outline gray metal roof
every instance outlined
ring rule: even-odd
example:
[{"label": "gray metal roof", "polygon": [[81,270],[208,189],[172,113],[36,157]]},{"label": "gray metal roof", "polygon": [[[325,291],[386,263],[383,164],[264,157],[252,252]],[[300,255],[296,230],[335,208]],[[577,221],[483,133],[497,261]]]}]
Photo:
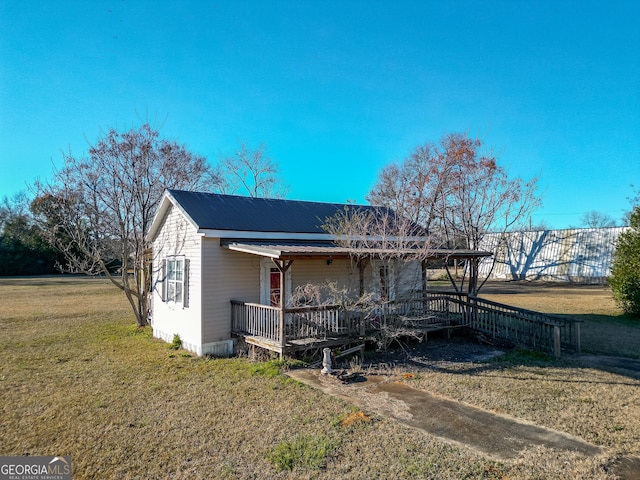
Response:
[{"label": "gray metal roof", "polygon": [[[327,219],[344,210],[347,205],[339,204],[277,199],[258,198],[176,190],[168,190],[169,193],[196,225],[200,229],[261,232],[306,233],[320,234],[327,233],[322,227]],[[347,207],[380,212],[390,211],[380,207],[350,205]]]}]

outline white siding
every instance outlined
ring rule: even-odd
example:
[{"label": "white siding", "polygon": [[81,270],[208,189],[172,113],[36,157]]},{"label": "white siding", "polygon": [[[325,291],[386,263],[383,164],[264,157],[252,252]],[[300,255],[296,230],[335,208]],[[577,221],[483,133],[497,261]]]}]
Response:
[{"label": "white siding", "polygon": [[[336,284],[339,289],[347,289],[357,295],[359,291],[359,272],[357,266],[348,259],[335,259],[329,266],[326,260],[295,260],[291,267],[292,277],[292,292],[298,287],[309,283],[322,285],[330,282]],[[421,271],[419,262],[411,261],[407,262],[384,262],[390,266],[390,278],[392,295],[397,298],[421,287]],[[365,292],[372,292],[377,296],[380,292],[379,266],[383,263],[373,260],[373,265],[368,261],[363,272]]]},{"label": "white siding", "polygon": [[226,340],[231,337],[231,299],[247,302],[260,303],[260,257],[253,255],[231,251],[220,246],[220,239],[212,238],[203,238],[203,255],[202,300],[202,340],[204,344]]},{"label": "white siding", "polygon": [[329,265],[326,259],[312,259],[306,260],[300,259],[294,261],[291,268],[291,283],[292,293],[298,287],[309,283],[321,285],[331,282],[336,284],[338,289],[342,289],[347,288],[353,290],[357,293],[359,284],[358,269],[347,259],[335,259]]},{"label": "white siding", "polygon": [[[200,280],[201,266],[201,237],[196,233],[195,229],[176,208],[170,208],[166,215],[161,228],[153,244],[153,281],[152,308],[152,324],[154,335],[168,342],[172,341],[174,334],[178,334],[183,342],[184,348],[199,353],[202,342],[200,322],[201,310]],[[163,261],[170,256],[183,256],[189,263],[189,267],[187,283],[187,306],[181,305],[171,305],[162,301]]]}]

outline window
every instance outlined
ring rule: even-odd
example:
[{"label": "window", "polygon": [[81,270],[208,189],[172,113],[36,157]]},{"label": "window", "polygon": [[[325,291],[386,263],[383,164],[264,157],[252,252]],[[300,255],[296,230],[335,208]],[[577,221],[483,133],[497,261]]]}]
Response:
[{"label": "window", "polygon": [[383,301],[391,301],[395,299],[396,287],[396,279],[394,276],[396,270],[393,261],[374,260],[372,263],[372,288],[374,293]]},{"label": "window", "polygon": [[165,265],[164,300],[170,303],[181,304],[186,307],[186,297],[187,289],[186,282],[188,275],[187,269],[188,263],[186,259],[178,257],[165,259]]}]

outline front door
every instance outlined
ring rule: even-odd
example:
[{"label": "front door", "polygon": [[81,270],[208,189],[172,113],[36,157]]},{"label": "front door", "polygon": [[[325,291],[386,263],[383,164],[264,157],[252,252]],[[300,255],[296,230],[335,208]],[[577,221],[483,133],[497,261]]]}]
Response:
[{"label": "front door", "polygon": [[269,291],[270,305],[276,307],[280,305],[281,291],[281,280],[280,271],[276,268],[270,268],[270,284]]},{"label": "front door", "polygon": [[287,269],[285,276],[284,285],[281,284],[281,277],[279,271],[270,259],[265,258],[261,260],[260,271],[260,304],[279,307],[281,296],[283,292],[288,296],[291,291],[291,268]]}]

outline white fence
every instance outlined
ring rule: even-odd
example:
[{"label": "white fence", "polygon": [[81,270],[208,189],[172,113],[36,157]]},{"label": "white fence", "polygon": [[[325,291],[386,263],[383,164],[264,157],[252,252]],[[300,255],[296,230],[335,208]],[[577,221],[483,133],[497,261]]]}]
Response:
[{"label": "white fence", "polygon": [[505,234],[487,234],[478,250],[494,252],[494,256],[483,260],[480,265],[479,275],[483,278],[489,276],[493,279],[512,280],[542,280],[585,283],[605,283],[609,274],[617,240],[620,234],[630,227],[612,227],[608,228],[596,228],[513,232]]}]

